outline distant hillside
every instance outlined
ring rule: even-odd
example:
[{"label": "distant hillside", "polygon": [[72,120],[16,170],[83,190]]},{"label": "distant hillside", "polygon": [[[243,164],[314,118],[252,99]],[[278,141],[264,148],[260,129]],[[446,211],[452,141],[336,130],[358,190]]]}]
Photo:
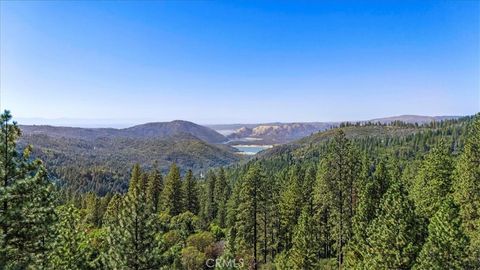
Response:
[{"label": "distant hillside", "polygon": [[[282,144],[294,141],[310,135],[317,132],[322,131],[339,126],[341,122],[312,122],[284,123],[279,122],[275,123],[249,124],[231,124],[211,125],[207,126],[223,134],[230,140],[230,144],[243,144],[246,140],[250,144]],[[440,121],[459,118],[459,116],[430,116],[408,115],[397,116],[360,121],[349,121],[355,123],[378,122],[384,124],[388,124],[397,121],[408,123],[426,124],[435,121]]]},{"label": "distant hillside", "polygon": [[[140,163],[142,167],[152,167],[154,161],[156,161],[160,170],[165,174],[170,165],[175,162],[184,170],[191,169],[195,172],[204,171],[210,168],[229,165],[240,160],[242,156],[235,153],[235,149],[223,144],[217,145],[205,142],[189,134],[182,133],[171,137],[162,138],[158,137],[140,138],[115,136],[111,137],[103,137],[87,140],[71,137],[59,137],[42,134],[24,134],[21,138],[18,145],[21,150],[28,144],[33,145],[33,156],[44,160],[50,172],[63,181],[65,185],[80,191],[95,191],[100,194],[104,194],[110,191],[125,191],[128,181],[130,168],[136,163]],[[96,186],[89,186],[94,182]]]},{"label": "distant hillside", "polygon": [[245,138],[258,139],[253,141],[254,143],[261,144],[280,144],[299,139],[312,134],[313,133],[330,128],[334,125],[330,123],[286,123],[284,124],[278,123],[266,124],[258,125],[252,128],[248,127],[242,127],[238,129],[233,133],[227,136],[231,140],[241,140]]},{"label": "distant hillside", "polygon": [[186,121],[176,120],[177,121],[148,123],[127,128],[122,129],[104,128],[85,128],[63,127],[40,125],[22,125],[20,127],[25,135],[42,134],[58,138],[60,137],[81,139],[84,140],[93,140],[105,137],[111,138],[115,137],[134,138],[165,138],[175,136],[181,134],[189,134],[208,143],[221,143],[227,141],[226,137],[211,129],[191,122]]},{"label": "distant hillside", "polygon": [[[400,139],[415,134],[425,132],[429,132],[439,129],[420,125],[421,126],[410,125],[413,123],[396,125],[391,123],[397,120],[392,120],[391,122],[383,123],[380,125],[371,124],[355,125],[350,125],[345,127],[329,129],[329,130],[318,132],[304,138],[260,152],[260,158],[267,158],[282,155],[286,153],[301,155],[313,148],[326,142],[333,137],[337,129],[342,129],[348,139],[381,139],[382,142],[385,139]],[[443,123],[453,127],[458,127],[466,124],[470,118],[466,117],[461,118],[457,117],[443,119],[445,120],[458,119],[458,121]],[[367,122],[376,122],[372,120]],[[395,119],[394,117],[389,119]]]},{"label": "distant hillside", "polygon": [[459,116],[432,116],[410,115],[399,115],[401,116],[396,116],[383,118],[379,118],[370,120],[372,122],[379,122],[385,124],[387,124],[395,121],[399,121],[409,123],[415,123],[422,124],[429,123],[435,121],[441,121],[446,120],[457,119],[461,117]]},{"label": "distant hillside", "polygon": [[100,165],[106,165],[119,169],[123,167],[130,168],[135,162],[149,167],[154,159],[158,161],[160,168],[165,170],[174,162],[188,169],[198,170],[211,167],[227,165],[240,159],[233,150],[224,145],[218,146],[209,144],[188,134],[180,134],[174,137],[162,138],[128,138],[124,137],[102,138],[91,141],[74,138],[59,138],[41,134],[24,135],[19,142],[19,147],[24,147],[27,143],[34,146],[34,154],[54,166],[62,166],[70,164],[77,164],[89,166]]}]

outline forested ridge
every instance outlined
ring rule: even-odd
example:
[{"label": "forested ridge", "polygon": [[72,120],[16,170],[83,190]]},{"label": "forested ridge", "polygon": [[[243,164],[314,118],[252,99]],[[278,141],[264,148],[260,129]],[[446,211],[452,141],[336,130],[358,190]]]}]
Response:
[{"label": "forested ridge", "polygon": [[399,269],[480,269],[480,115],[418,126],[399,122],[387,124],[368,123],[349,124],[310,136],[297,142],[269,150],[251,161],[209,171],[203,178],[190,171],[181,174],[181,169],[175,164],[163,175],[153,159],[148,167],[135,165],[131,168],[128,189],[125,193],[108,192],[105,196],[64,188],[51,179],[42,161],[30,158],[31,147],[26,147],[19,152],[15,144],[21,133],[8,111],[1,116],[0,151],[0,232],[0,265],[5,269]]}]

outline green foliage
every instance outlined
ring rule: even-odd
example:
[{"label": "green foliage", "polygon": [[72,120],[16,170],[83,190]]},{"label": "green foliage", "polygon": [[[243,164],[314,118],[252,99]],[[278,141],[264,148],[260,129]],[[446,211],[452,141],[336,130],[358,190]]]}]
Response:
[{"label": "green foliage", "polygon": [[50,263],[49,268],[53,269],[66,270],[87,269],[91,266],[88,261],[88,257],[90,246],[88,245],[84,227],[82,227],[79,210],[71,205],[65,205],[58,208],[58,213],[59,221],[55,227],[55,238],[53,244],[53,248],[49,256]]},{"label": "green foliage", "polygon": [[330,235],[336,239],[334,246],[336,250],[339,264],[342,265],[344,260],[344,246],[351,237],[352,231],[352,221],[354,214],[355,203],[354,200],[356,192],[355,189],[356,184],[355,182],[359,175],[360,169],[358,156],[352,146],[350,141],[346,137],[343,131],[339,130],[333,139],[329,144],[325,158],[321,162],[320,167],[319,188],[325,197],[323,200],[324,205],[328,210],[330,217],[328,221],[331,223],[330,228]]},{"label": "green foliage", "polygon": [[434,215],[439,208],[446,195],[451,192],[451,177],[453,170],[453,163],[448,149],[445,144],[440,144],[433,148],[427,155],[420,168],[412,188],[412,196],[416,205],[416,210],[419,215],[427,219]]},{"label": "green foliage", "polygon": [[462,229],[457,207],[451,198],[447,198],[436,213],[431,219],[428,228],[428,236],[417,259],[414,269],[467,269],[468,265],[466,259],[468,258],[467,254],[468,242],[466,237]]},{"label": "green foliage", "polygon": [[415,260],[416,255],[421,245],[418,240],[422,238],[421,226],[414,212],[414,208],[412,203],[408,198],[406,193],[401,183],[395,182],[387,191],[382,201],[378,216],[374,219],[368,229],[368,238],[369,248],[364,263],[367,268],[372,269],[407,269],[411,268]]},{"label": "green foliage", "polygon": [[162,195],[163,210],[169,214],[174,216],[183,212],[183,206],[184,199],[183,195],[182,184],[180,176],[180,170],[174,163],[171,167],[169,172],[166,178],[165,185],[163,190]]},{"label": "green foliage", "polygon": [[[0,241],[0,266],[10,269],[205,269],[207,262],[218,259],[220,269],[248,269],[412,269],[474,269],[479,267],[479,193],[480,120],[468,118],[421,126],[394,123],[390,125],[376,124],[345,124],[340,128],[318,133],[292,144],[276,147],[247,162],[225,168],[207,171],[205,180],[202,175],[196,180],[194,172],[172,165],[164,183],[159,170],[155,166],[148,172],[142,170],[139,164],[133,166],[128,191],[124,194],[108,192],[126,189],[125,174],[131,157],[120,159],[121,166],[101,167],[90,164],[83,168],[76,168],[77,163],[72,159],[67,167],[56,163],[53,175],[48,175],[40,161],[31,161],[28,146],[22,154],[16,152],[15,141],[19,133],[7,114],[3,114],[0,139],[0,228],[3,237]],[[61,174],[78,179],[77,188],[54,179]],[[63,206],[56,208],[56,192],[50,180],[61,187],[59,201]],[[140,150],[149,147],[156,150],[154,141],[138,146]],[[142,161],[142,165],[151,164],[152,155]],[[98,197],[94,192],[83,194],[90,189],[106,196]]]},{"label": "green foliage", "polygon": [[90,225],[94,227],[101,227],[102,217],[101,200],[97,196],[92,193],[88,193],[86,199],[86,207],[85,211],[86,213],[85,218],[85,222]]},{"label": "green foliage", "polygon": [[47,260],[46,255],[50,249],[49,244],[52,239],[52,225],[55,220],[54,208],[55,204],[55,191],[48,179],[47,173],[40,160],[30,160],[30,146],[21,154],[16,151],[16,141],[21,133],[15,122],[11,123],[11,114],[6,110],[0,117],[0,196],[0,265],[7,269],[21,269],[33,264],[41,266],[46,264]]},{"label": "green foliage", "polygon": [[130,187],[128,192],[123,199],[121,205],[121,210],[118,216],[118,221],[113,223],[107,227],[108,231],[107,240],[108,246],[108,250],[104,257],[104,264],[111,269],[149,269],[159,267],[160,263],[159,253],[160,244],[156,239],[156,231],[154,221],[154,216],[146,200],[146,196],[144,191],[140,189],[142,182],[142,173],[138,166],[135,166],[132,171],[132,177]]},{"label": "green foliage", "polygon": [[146,194],[147,192],[147,201],[153,212],[156,213],[158,212],[160,203],[160,198],[163,188],[163,181],[162,176],[155,163],[154,167],[150,173],[148,177],[147,189]]},{"label": "green foliage", "polygon": [[222,166],[220,169],[216,178],[216,182],[214,188],[214,196],[215,204],[217,208],[216,218],[216,222],[222,227],[224,227],[226,222],[226,216],[227,212],[226,208],[228,199],[230,194],[230,188],[227,182],[225,172]]},{"label": "green foliage", "polygon": [[460,206],[460,215],[462,219],[464,231],[470,240],[469,251],[470,259],[476,268],[480,268],[480,115],[477,115],[475,120],[469,128],[468,136],[463,153],[458,160],[455,171],[454,192],[454,196],[455,202]]},{"label": "green foliage", "polygon": [[259,214],[259,210],[260,186],[264,180],[264,176],[263,176],[259,165],[253,165],[248,171],[242,182],[239,197],[239,203],[236,210],[237,214],[235,226],[237,231],[236,245],[240,250],[249,251],[251,250],[253,259],[252,266],[255,267],[258,261],[257,258],[258,225]]},{"label": "green foliage", "polygon": [[190,212],[196,215],[199,214],[200,209],[199,196],[198,191],[199,193],[197,181],[193,176],[193,171],[189,170],[186,175],[183,182],[183,190],[185,202],[184,201],[185,210]]},{"label": "green foliage", "polygon": [[299,222],[295,229],[293,240],[293,247],[291,251],[290,258],[294,270],[295,269],[305,270],[312,269],[317,269],[318,258],[316,252],[319,249],[315,246],[316,244],[316,236],[315,225],[309,212],[308,208],[305,207],[302,212],[300,217]]}]

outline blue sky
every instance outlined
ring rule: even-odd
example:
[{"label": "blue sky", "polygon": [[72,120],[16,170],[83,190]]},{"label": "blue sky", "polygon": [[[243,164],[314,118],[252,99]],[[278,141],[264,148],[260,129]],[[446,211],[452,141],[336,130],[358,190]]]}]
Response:
[{"label": "blue sky", "polygon": [[480,107],[479,1],[378,1],[374,2],[344,1],[293,2],[213,1],[118,2],[68,1],[1,1],[0,21],[1,106],[20,118],[61,118],[66,121],[76,119],[93,123],[159,121],[182,119],[203,123],[265,122],[274,121],[323,121],[356,120],[403,114],[442,115],[462,115],[477,113]]}]

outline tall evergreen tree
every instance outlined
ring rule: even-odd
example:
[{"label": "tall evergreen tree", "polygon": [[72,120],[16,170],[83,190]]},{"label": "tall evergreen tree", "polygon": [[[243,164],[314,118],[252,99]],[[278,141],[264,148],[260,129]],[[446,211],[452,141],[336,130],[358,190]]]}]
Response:
[{"label": "tall evergreen tree", "polygon": [[316,236],[315,226],[311,216],[308,206],[303,209],[300,217],[299,222],[295,229],[293,240],[293,247],[291,253],[289,257],[295,269],[303,270],[314,269],[318,269],[318,260],[316,252],[319,249],[314,245],[317,245]]},{"label": "tall evergreen tree", "polygon": [[22,155],[16,151],[16,141],[20,135],[20,131],[15,122],[11,123],[12,116],[6,110],[0,117],[0,178],[2,183],[0,187],[0,264],[7,269],[23,269],[33,265],[41,267],[47,262],[47,256],[52,235],[52,225],[55,220],[54,208],[55,202],[54,189],[40,160],[31,160],[30,155],[31,147],[26,147]]},{"label": "tall evergreen tree", "polygon": [[183,212],[183,204],[184,200],[183,196],[182,183],[180,176],[180,171],[175,162],[170,168],[170,170],[166,178],[165,185],[162,194],[162,200],[164,211],[173,216],[177,215]]},{"label": "tall evergreen tree", "polygon": [[216,220],[219,226],[223,227],[225,226],[227,210],[226,209],[228,198],[230,194],[230,190],[227,182],[224,168],[222,167],[219,171],[216,178],[216,182],[214,188],[214,200],[217,207]]},{"label": "tall evergreen tree", "polygon": [[49,268],[53,269],[66,270],[87,269],[91,266],[88,263],[88,251],[89,247],[86,241],[86,235],[81,223],[79,210],[72,205],[65,205],[58,208],[59,221],[55,228],[55,238],[52,250],[49,257],[50,262],[49,264]]},{"label": "tall evergreen tree", "polygon": [[414,269],[420,269],[424,270],[433,269],[467,269],[468,265],[466,259],[468,258],[467,253],[468,241],[462,229],[457,206],[456,206],[451,198],[447,198],[442,204],[440,208],[437,212],[431,219],[428,228],[428,237],[421,251]]},{"label": "tall evergreen tree", "polygon": [[352,219],[354,214],[355,204],[355,196],[356,192],[355,187],[355,181],[358,177],[360,168],[354,149],[342,130],[338,130],[328,148],[327,153],[320,166],[320,180],[322,186],[325,190],[331,212],[331,235],[336,238],[335,246],[337,254],[337,260],[339,265],[343,265],[344,257],[344,246],[351,237],[352,229]]},{"label": "tall evergreen tree", "polygon": [[148,203],[155,213],[159,211],[160,198],[163,188],[163,181],[162,176],[160,172],[157,167],[157,164],[155,163],[153,168],[148,177],[147,190],[147,199]]},{"label": "tall evergreen tree", "polygon": [[104,216],[102,221],[104,225],[109,226],[114,224],[118,224],[118,217],[120,213],[122,204],[122,196],[118,194],[115,194],[110,201],[105,212]]},{"label": "tall evergreen tree", "polygon": [[469,128],[467,140],[465,144],[464,151],[458,160],[455,171],[454,192],[454,197],[455,201],[459,207],[465,233],[469,237],[470,241],[469,250],[470,258],[475,267],[480,269],[480,114],[477,115]]},{"label": "tall evergreen tree", "polygon": [[185,176],[185,178],[183,182],[183,188],[185,203],[184,201],[185,210],[190,212],[196,215],[199,213],[199,204],[198,191],[197,180],[193,178],[193,173],[190,169]]},{"label": "tall evergreen tree", "polygon": [[282,245],[282,249],[289,250],[292,246],[293,233],[302,209],[303,191],[303,175],[299,166],[292,166],[288,172],[286,185],[281,194],[279,204],[280,220],[281,230],[280,234]]},{"label": "tall evergreen tree", "polygon": [[217,203],[215,199],[215,191],[216,177],[213,171],[208,171],[206,176],[205,183],[205,197],[203,207],[203,216],[206,222],[210,222],[211,221],[216,217],[217,213]]},{"label": "tall evergreen tree", "polygon": [[451,192],[451,177],[453,170],[453,163],[448,149],[444,143],[442,143],[433,148],[427,155],[421,166],[413,185],[412,192],[412,196],[416,206],[416,210],[420,216],[428,219],[436,213],[445,197],[445,196]]},{"label": "tall evergreen tree", "polygon": [[137,192],[140,187],[142,179],[142,171],[139,164],[137,162],[133,167],[131,172],[131,176],[129,184],[128,192],[132,193],[133,192]]},{"label": "tall evergreen tree", "polygon": [[94,193],[90,192],[86,196],[85,222],[90,225],[95,227],[99,227],[101,226],[102,218],[102,213],[100,197],[99,199]]},{"label": "tall evergreen tree", "polygon": [[141,170],[134,169],[132,172],[132,179],[130,183],[138,183],[137,186],[130,185],[130,189],[122,201],[121,210],[118,216],[118,222],[110,223],[107,229],[108,233],[107,237],[108,249],[107,253],[103,257],[104,264],[110,269],[133,269],[137,270],[144,269],[155,269],[160,267],[160,260],[158,252],[159,244],[156,238],[156,231],[154,223],[154,215],[146,200],[146,194],[139,188],[142,175]]},{"label": "tall evergreen tree", "polygon": [[412,267],[416,256],[420,246],[419,239],[422,239],[422,232],[418,230],[421,227],[415,214],[413,204],[408,198],[403,186],[401,182],[394,182],[390,187],[382,200],[378,215],[372,222],[368,229],[368,239],[369,247],[364,266],[368,269],[408,269]]},{"label": "tall evergreen tree", "polygon": [[237,209],[237,221],[235,225],[238,231],[237,236],[238,244],[236,245],[245,250],[251,251],[253,261],[251,265],[252,268],[257,269],[258,265],[257,253],[258,241],[259,196],[259,189],[264,177],[262,174],[260,166],[254,163],[249,169],[241,184],[239,203]]}]

